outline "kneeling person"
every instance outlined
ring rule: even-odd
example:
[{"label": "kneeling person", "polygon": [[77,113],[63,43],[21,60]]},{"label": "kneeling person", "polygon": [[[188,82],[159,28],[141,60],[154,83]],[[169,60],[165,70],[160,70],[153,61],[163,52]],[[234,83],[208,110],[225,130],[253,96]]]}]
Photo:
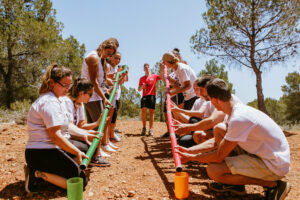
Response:
[{"label": "kneeling person", "polygon": [[[218,147],[217,151],[203,154],[199,154],[193,155],[182,152],[182,148],[178,147],[179,153],[183,156],[182,161],[194,160],[203,163],[208,163],[207,170],[208,176],[217,182],[210,185],[211,189],[219,192],[230,191],[237,194],[241,194],[245,193],[245,189],[244,185],[258,185],[263,186],[269,199],[284,199],[290,189],[290,184],[281,180],[290,170],[290,151],[288,143],[281,129],[270,117],[258,110],[243,104],[236,102],[232,97],[228,86],[222,79],[215,79],[210,81],[207,87],[207,91],[212,103],[217,109],[222,111],[228,115],[227,127],[226,132]],[[230,157],[228,156],[233,152],[238,154]]]}]

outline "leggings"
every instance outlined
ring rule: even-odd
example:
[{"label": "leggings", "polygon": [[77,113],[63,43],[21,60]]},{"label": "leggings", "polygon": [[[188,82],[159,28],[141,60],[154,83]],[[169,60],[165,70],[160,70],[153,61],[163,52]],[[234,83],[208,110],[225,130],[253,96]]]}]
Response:
[{"label": "leggings", "polygon": [[25,152],[25,158],[30,171],[30,173],[34,173],[36,170],[53,174],[63,177],[67,179],[74,177],[81,177],[83,178],[84,186],[85,187],[87,183],[87,179],[84,173],[80,168],[78,164],[65,152],[61,149],[26,149]]}]

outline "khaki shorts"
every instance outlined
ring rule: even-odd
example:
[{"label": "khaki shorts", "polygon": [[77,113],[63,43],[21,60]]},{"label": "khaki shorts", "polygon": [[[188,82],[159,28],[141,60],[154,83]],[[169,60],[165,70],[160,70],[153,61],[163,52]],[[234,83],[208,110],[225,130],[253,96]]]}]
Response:
[{"label": "khaki shorts", "polygon": [[268,181],[274,181],[282,179],[283,177],[275,174],[271,171],[269,169],[262,160],[258,157],[254,155],[244,154],[240,155],[239,155],[231,157],[227,157],[225,158],[225,162],[227,166],[230,170],[232,174],[237,174],[253,178],[255,178]]}]

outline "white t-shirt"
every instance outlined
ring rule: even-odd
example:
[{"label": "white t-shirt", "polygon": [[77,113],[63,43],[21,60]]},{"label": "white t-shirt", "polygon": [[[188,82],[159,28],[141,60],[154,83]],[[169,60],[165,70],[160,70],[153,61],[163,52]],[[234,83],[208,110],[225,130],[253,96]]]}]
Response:
[{"label": "white t-shirt", "polygon": [[53,143],[49,137],[47,130],[49,128],[57,126],[61,126],[61,132],[64,136],[68,138],[69,136],[68,131],[67,133],[68,128],[69,120],[63,105],[61,101],[51,92],[49,92],[42,95],[34,102],[30,108],[27,119],[27,131],[29,136],[26,148],[29,149],[45,149],[60,148],[55,144]]},{"label": "white t-shirt", "polygon": [[84,107],[83,103],[81,103],[75,106],[73,102],[69,97],[65,96],[66,97],[60,97],[61,100],[63,104],[64,105],[67,112],[67,114],[73,123],[73,124],[78,125],[79,121],[85,120],[85,116]]},{"label": "white t-shirt", "polygon": [[[89,74],[88,67],[88,66],[85,61],[86,58],[90,56],[94,56],[98,58],[99,60],[98,71],[98,75],[97,79],[100,86],[100,89],[104,92],[106,90],[105,87],[104,73],[102,63],[101,65],[100,57],[98,55],[97,51],[93,50],[95,51],[90,52],[84,59],[84,61],[82,65],[81,76],[81,78],[85,78],[91,81]],[[101,100],[101,98],[94,90],[92,96],[89,100],[89,102]]]},{"label": "white t-shirt", "polygon": [[[119,84],[118,83],[116,90],[116,92],[114,98],[112,102],[112,105],[115,109],[116,105],[116,100],[118,100],[118,97],[120,99],[121,88]],[[113,67],[109,64],[108,65],[110,68],[110,73],[116,73],[118,69],[117,70],[117,65],[115,68]],[[110,88],[112,87],[114,86],[110,86]]]},{"label": "white t-shirt", "polygon": [[181,84],[182,86],[185,81],[190,81],[191,87],[183,93],[184,97],[185,102],[186,101],[192,98],[196,95],[194,91],[193,85],[196,79],[196,75],[192,68],[190,66],[183,63],[178,63],[178,67],[176,71],[174,71],[174,73],[178,79],[180,84]]},{"label": "white t-shirt", "polygon": [[232,110],[231,116],[229,117],[228,130],[224,138],[224,139],[237,142],[240,147],[249,153],[254,154],[261,158],[269,169],[276,174],[280,176],[283,176],[289,172],[290,166],[290,151],[288,143],[284,134],[279,126],[268,116],[262,112],[256,109],[246,105],[240,103],[236,103]]},{"label": "white t-shirt", "polygon": [[212,101],[207,101],[206,104],[206,108],[204,113],[203,118],[207,118],[212,114],[215,109],[215,106],[210,102]]},{"label": "white t-shirt", "polygon": [[192,111],[199,111],[202,106],[206,106],[206,102],[207,103],[204,98],[200,97],[201,98],[196,99],[196,101],[195,101],[191,110]]}]

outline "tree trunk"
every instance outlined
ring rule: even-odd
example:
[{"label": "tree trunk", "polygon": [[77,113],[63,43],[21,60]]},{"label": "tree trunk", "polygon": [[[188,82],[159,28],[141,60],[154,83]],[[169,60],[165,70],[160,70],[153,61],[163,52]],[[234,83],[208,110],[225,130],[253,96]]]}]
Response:
[{"label": "tree trunk", "polygon": [[265,113],[269,115],[265,106],[263,91],[262,86],[261,72],[259,71],[254,73],[256,74],[256,83],[257,95],[258,109]]}]

